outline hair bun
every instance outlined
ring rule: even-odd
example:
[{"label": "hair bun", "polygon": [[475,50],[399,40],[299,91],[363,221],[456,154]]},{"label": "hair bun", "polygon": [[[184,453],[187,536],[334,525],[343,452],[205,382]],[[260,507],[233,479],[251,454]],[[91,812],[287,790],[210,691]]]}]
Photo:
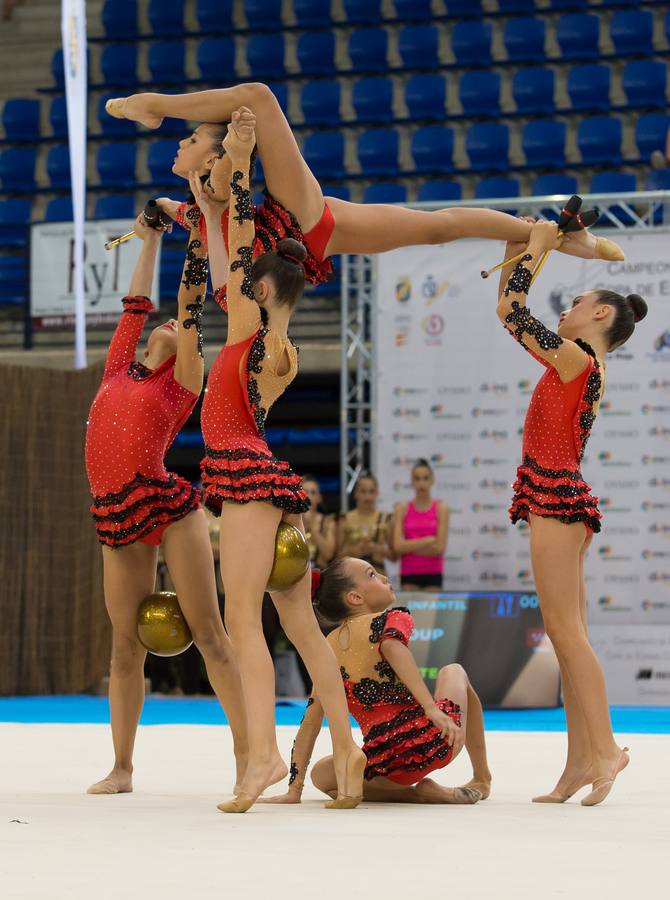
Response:
[{"label": "hair bun", "polygon": [[292,263],[301,265],[307,257],[307,251],[304,245],[298,241],[292,238],[284,238],[277,243],[276,250],[277,254],[282,258],[287,260]]},{"label": "hair bun", "polygon": [[634,317],[636,323],[644,319],[648,311],[648,306],[645,300],[640,296],[636,294],[629,294],[626,298],[632,309]]}]

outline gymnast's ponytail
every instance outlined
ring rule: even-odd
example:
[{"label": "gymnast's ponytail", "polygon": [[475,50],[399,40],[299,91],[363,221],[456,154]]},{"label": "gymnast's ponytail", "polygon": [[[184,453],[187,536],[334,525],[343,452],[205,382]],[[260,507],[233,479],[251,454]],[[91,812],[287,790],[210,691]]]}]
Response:
[{"label": "gymnast's ponytail", "polygon": [[316,615],[321,625],[331,629],[341,624],[349,614],[349,609],[344,598],[349,591],[353,590],[355,586],[353,580],[345,573],[344,565],[347,557],[338,557],[321,571],[315,569],[312,573],[312,601]]}]

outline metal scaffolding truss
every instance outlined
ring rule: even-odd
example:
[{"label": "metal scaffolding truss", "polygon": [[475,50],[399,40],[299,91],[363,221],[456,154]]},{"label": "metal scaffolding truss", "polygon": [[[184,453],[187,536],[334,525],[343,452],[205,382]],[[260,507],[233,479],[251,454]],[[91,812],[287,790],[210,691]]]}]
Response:
[{"label": "metal scaffolding truss", "polygon": [[[376,424],[376,401],[377,381],[375,349],[377,324],[375,297],[376,256],[352,255],[342,256],[341,321],[341,409],[340,490],[341,508],[346,510],[349,496],[360,473],[368,468],[375,472],[377,459]],[[625,229],[625,233],[664,229],[670,224],[670,190],[611,194],[582,194],[585,208],[597,207],[600,212],[599,226],[611,229]],[[495,208],[508,211],[514,210],[516,214],[547,218],[549,209],[558,217],[567,197],[562,195],[520,197],[479,201],[466,201],[469,207]],[[431,210],[462,206],[461,202],[412,204],[412,208]]]}]

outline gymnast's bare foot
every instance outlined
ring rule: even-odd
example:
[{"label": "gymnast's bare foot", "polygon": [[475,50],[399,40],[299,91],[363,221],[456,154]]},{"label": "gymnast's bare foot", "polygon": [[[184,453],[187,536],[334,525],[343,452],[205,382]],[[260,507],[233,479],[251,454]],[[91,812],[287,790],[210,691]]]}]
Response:
[{"label": "gymnast's bare foot", "polygon": [[241,813],[246,812],[266,789],[283,780],[288,775],[288,769],[282,758],[278,754],[267,762],[258,764],[250,763],[247,769],[241,786],[232,800],[220,803],[217,807],[220,811],[228,813]]},{"label": "gymnast's bare foot", "polygon": [[492,779],[490,774],[485,778],[481,778],[473,777],[467,784],[460,786],[464,789],[472,789],[478,791],[481,795],[481,800],[486,800],[490,796]]},{"label": "gymnast's bare foot", "polygon": [[87,790],[87,794],[102,794],[109,795],[123,793],[129,793],[133,791],[132,776],[132,771],[122,769],[114,768],[106,778],[90,786]]},{"label": "gymnast's bare foot", "polygon": [[150,93],[130,95],[130,97],[114,98],[108,100],[105,105],[105,110],[110,116],[121,119],[126,119],[137,122],[151,129],[157,129],[161,124],[164,118],[151,112],[151,101],[154,95]]},{"label": "gymnast's bare foot", "polygon": [[483,798],[480,791],[469,786],[452,788],[442,786],[429,778],[425,778],[416,784],[415,790],[420,802],[428,804],[440,804],[471,805]]}]

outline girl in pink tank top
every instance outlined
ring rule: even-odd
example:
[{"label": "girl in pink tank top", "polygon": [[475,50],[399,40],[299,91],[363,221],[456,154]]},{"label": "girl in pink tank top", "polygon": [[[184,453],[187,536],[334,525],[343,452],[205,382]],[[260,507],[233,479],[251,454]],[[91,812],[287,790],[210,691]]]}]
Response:
[{"label": "girl in pink tank top", "polygon": [[395,521],[394,549],[400,556],[401,587],[410,590],[438,590],[442,588],[443,556],[446,547],[448,528],[448,507],[439,501],[431,499],[431,490],[434,480],[432,468],[425,459],[419,459],[412,470],[412,482],[415,492],[415,499],[406,504],[398,504],[396,508]]}]

